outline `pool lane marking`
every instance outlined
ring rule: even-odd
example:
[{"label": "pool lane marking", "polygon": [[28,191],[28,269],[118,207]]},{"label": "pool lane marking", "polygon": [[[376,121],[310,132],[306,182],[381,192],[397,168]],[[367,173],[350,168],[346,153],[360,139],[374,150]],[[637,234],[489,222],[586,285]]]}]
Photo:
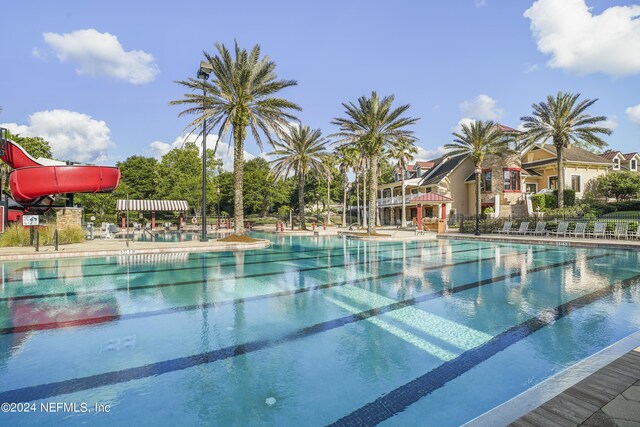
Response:
[{"label": "pool lane marking", "polygon": [[[0,302],[50,298],[59,297],[65,297],[87,295],[94,295],[120,291],[135,291],[143,289],[161,288],[179,286],[198,284],[204,283],[203,280],[193,280],[189,281],[133,286],[122,286],[108,289],[104,289],[81,291],[71,291],[45,294],[25,295],[20,295],[0,298]],[[257,273],[243,276],[225,277],[218,279],[213,279],[210,281],[223,281],[281,275],[306,271],[312,271],[340,267],[347,267],[361,265],[370,263],[370,260],[364,260],[360,262],[311,267],[300,269],[292,269],[278,272],[262,273]],[[404,259],[413,259],[422,257],[425,254],[419,254],[402,258],[392,258],[380,260],[381,261],[390,261]],[[479,249],[474,247],[466,250],[454,251],[452,253],[472,251],[488,249],[488,248]]]},{"label": "pool lane marking", "polygon": [[[374,317],[389,312],[452,294],[521,276],[523,272],[519,270],[504,275],[465,284],[461,286],[419,296],[384,306],[375,308],[319,323],[294,331],[276,339],[263,339],[226,347],[203,353],[171,359],[116,371],[109,372],[6,391],[0,393],[0,401],[7,402],[27,402],[130,381],[160,375],[226,359],[273,347],[277,345],[295,341],[324,332]],[[542,271],[576,263],[581,260],[577,259],[541,266],[526,270],[527,274]],[[612,253],[587,257],[586,260],[609,257]],[[545,249],[538,252],[546,252],[554,249]]]},{"label": "pool lane marking", "polygon": [[[196,261],[204,259],[216,260],[223,258],[235,258],[237,253],[226,254],[228,251],[219,251],[221,252],[207,253],[200,255],[195,253],[186,262]],[[404,242],[380,242],[375,246],[347,246],[347,250],[357,250],[355,249],[368,250],[382,247],[393,246],[398,246],[399,249],[403,247],[398,245]],[[344,250],[345,246],[335,247],[319,249],[301,250],[293,250],[277,252],[276,255],[289,254],[294,254],[302,252],[307,253],[323,252],[333,250]],[[104,262],[106,263],[72,264],[66,264],[60,267],[68,268],[79,267],[112,266],[126,266],[126,264],[119,264],[112,262]],[[245,257],[252,257],[269,255],[279,247],[271,246],[269,247],[260,249],[260,251],[270,251],[268,253],[253,251],[243,253]],[[114,255],[106,257],[104,256],[98,258],[118,258],[129,257],[134,258],[147,256],[151,254],[133,254],[129,255]],[[28,268],[34,270],[44,270],[56,268],[54,266],[40,266],[36,267],[24,266],[20,268]],[[429,241],[407,241],[406,244],[414,245],[422,243],[424,247],[430,247],[423,244],[425,243],[433,243]],[[9,261],[15,263],[23,263],[26,261]],[[131,265],[141,265],[135,263]]]},{"label": "pool lane marking", "polygon": [[502,351],[577,310],[606,297],[618,290],[623,290],[640,283],[640,275],[636,275],[629,278],[615,282],[605,287],[579,297],[552,308],[539,311],[536,316],[510,328],[497,335],[484,344],[466,351],[454,359],[446,362],[425,374],[383,395],[374,401],[363,406],[331,424],[329,426],[376,425],[398,414],[422,398],[435,391]]},{"label": "pool lane marking", "polygon": [[[23,325],[0,328],[0,335],[6,335],[33,331],[58,329],[81,326],[86,326],[94,324],[164,315],[180,312],[211,308],[228,305],[235,305],[262,300],[294,295],[318,290],[322,290],[340,286],[360,284],[370,280],[375,281],[404,275],[404,271],[393,273],[388,273],[381,275],[349,280],[333,282],[307,287],[248,297],[201,304],[175,307],[142,312],[95,317],[37,324]],[[499,257],[490,257],[419,268],[421,272],[432,271],[452,267],[495,260]],[[529,251],[504,254],[500,256],[500,260],[512,256],[527,255]],[[477,248],[472,248],[450,252],[457,253],[485,250]],[[531,252],[533,253],[544,252],[552,249],[547,249]],[[196,283],[203,283],[201,280]]]}]

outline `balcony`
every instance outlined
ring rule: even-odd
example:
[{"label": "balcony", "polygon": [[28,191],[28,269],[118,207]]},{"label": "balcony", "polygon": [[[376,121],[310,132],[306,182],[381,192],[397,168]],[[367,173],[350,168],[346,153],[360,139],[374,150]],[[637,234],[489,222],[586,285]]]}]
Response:
[{"label": "balcony", "polygon": [[[402,205],[402,195],[387,197],[378,199],[378,207],[386,206],[397,205]],[[411,199],[420,195],[426,194],[421,192],[422,193],[409,194],[405,196],[405,203],[408,204]]]}]

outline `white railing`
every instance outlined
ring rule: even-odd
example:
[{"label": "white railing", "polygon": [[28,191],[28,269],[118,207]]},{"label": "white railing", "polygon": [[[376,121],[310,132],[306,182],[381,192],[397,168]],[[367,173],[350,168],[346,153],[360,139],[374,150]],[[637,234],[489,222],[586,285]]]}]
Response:
[{"label": "white railing", "polygon": [[[387,197],[378,199],[378,206],[398,205],[402,204],[402,195],[397,195],[399,196]],[[409,203],[409,201],[413,198],[427,193],[419,193],[415,194],[407,194],[405,197],[405,203]]]}]

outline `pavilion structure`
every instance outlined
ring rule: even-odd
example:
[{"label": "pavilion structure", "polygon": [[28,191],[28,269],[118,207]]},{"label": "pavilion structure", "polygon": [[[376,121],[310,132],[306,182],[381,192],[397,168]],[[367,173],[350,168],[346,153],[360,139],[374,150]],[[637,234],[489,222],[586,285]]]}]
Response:
[{"label": "pavilion structure", "polygon": [[122,200],[117,200],[116,211],[121,214],[121,227],[126,228],[126,213],[131,211],[140,212],[151,212],[151,230],[155,229],[156,212],[165,212],[170,211],[179,213],[179,228],[182,228],[184,223],[184,213],[189,211],[189,207],[187,201],[183,200],[135,200],[126,199]]}]

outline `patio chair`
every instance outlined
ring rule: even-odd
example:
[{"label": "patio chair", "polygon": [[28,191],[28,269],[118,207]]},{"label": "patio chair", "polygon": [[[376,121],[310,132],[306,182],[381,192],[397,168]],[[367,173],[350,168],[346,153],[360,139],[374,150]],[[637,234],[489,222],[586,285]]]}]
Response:
[{"label": "patio chair", "polygon": [[565,221],[560,221],[558,224],[557,230],[549,232],[548,234],[553,234],[557,236],[558,238],[561,234],[564,237],[566,237],[568,231],[568,227],[569,223]]},{"label": "patio chair", "polygon": [[638,223],[636,228],[636,232],[631,236],[633,238],[640,239],[640,223]]},{"label": "patio chair", "polygon": [[594,225],[594,229],[593,231],[589,233],[589,236],[597,239],[599,237],[605,238],[606,236],[606,223],[604,222],[596,222]]},{"label": "patio chair", "polygon": [[510,234],[518,234],[525,235],[528,231],[529,226],[529,222],[527,221],[523,221],[525,222],[521,222],[519,228],[516,230],[511,230],[507,233]]},{"label": "patio chair", "polygon": [[511,221],[507,221],[503,224],[503,228],[499,230],[494,230],[493,233],[505,234],[509,234],[510,231],[513,223]]},{"label": "patio chair", "polygon": [[580,222],[576,223],[574,231],[568,233],[569,235],[573,235],[575,237],[585,237],[587,223],[585,222]]},{"label": "patio chair", "polygon": [[616,224],[613,235],[616,239],[625,238],[623,239],[628,239],[628,222],[618,222],[620,223],[616,223]]},{"label": "patio chair", "polygon": [[534,235],[545,235],[546,233],[546,222],[544,221],[539,221],[536,225],[535,229],[527,232],[529,233],[527,234]]}]

